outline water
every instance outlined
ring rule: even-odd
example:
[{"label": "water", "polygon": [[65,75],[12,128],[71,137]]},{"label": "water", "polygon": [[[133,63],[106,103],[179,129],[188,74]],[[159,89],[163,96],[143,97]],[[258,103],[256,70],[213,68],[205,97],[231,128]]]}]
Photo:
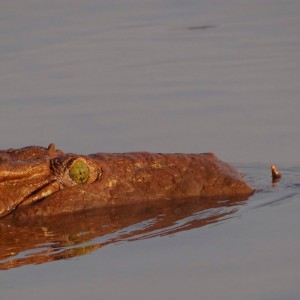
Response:
[{"label": "water", "polygon": [[[118,152],[143,150],[165,152],[215,152],[223,160],[236,163],[259,192],[240,203],[211,203],[207,205],[178,203],[176,207],[151,207],[145,214],[142,207],[132,208],[141,217],[130,221],[121,211],[101,213],[110,217],[99,223],[98,214],[78,216],[63,223],[61,231],[52,224],[36,224],[11,229],[11,245],[5,245],[6,258],[0,257],[7,269],[14,260],[20,267],[0,271],[0,299],[51,299],[55,298],[72,299],[247,299],[299,299],[299,190],[299,171],[300,17],[299,1],[240,0],[166,1],[141,1],[133,0],[111,1],[71,1],[18,0],[0,2],[0,119],[1,149],[31,145],[47,145],[52,141],[65,152],[88,153],[104,151]],[[269,163],[278,163],[285,175],[276,188],[270,185]],[[18,242],[18,230],[24,233]]]},{"label": "water", "polygon": [[[141,150],[175,152],[198,152],[213,151],[226,161],[294,164],[299,161],[299,75],[300,65],[299,54],[300,46],[299,1],[244,1],[236,0],[190,1],[75,1],[71,0],[53,1],[28,0],[8,2],[4,1],[0,4],[1,20],[0,68],[1,108],[0,114],[1,148],[18,147],[35,144],[47,146],[51,141],[67,152],[91,153],[102,151],[122,151]],[[213,26],[193,31],[189,27]]]},{"label": "water", "polygon": [[111,209],[81,213],[58,218],[20,223],[1,223],[4,243],[0,248],[1,292],[2,299],[38,299],[42,297],[49,300],[55,297],[67,299],[100,299],[180,299],[184,298],[193,299],[205,298],[216,299],[297,299],[299,295],[298,277],[300,268],[299,258],[300,236],[298,223],[300,187],[299,168],[282,169],[284,178],[275,185],[271,186],[269,174],[264,166],[246,165],[238,167],[246,174],[246,179],[259,190],[248,199],[237,201],[210,201],[182,200],[171,203],[156,203],[147,206],[137,205],[119,209]]}]

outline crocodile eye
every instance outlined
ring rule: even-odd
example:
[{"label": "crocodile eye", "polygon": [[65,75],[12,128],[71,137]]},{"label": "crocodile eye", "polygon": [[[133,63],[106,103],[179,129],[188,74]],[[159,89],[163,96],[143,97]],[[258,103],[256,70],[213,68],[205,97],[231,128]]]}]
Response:
[{"label": "crocodile eye", "polygon": [[72,164],[69,169],[69,177],[77,184],[83,184],[87,183],[88,180],[90,175],[90,171],[89,167],[84,160],[80,159],[76,159]]}]

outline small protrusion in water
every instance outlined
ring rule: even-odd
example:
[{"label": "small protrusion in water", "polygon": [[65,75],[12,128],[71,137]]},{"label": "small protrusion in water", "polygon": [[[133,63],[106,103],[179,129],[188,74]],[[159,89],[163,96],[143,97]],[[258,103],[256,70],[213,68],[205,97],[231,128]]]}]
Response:
[{"label": "small protrusion in water", "polygon": [[272,165],[271,168],[272,175],[272,179],[273,183],[279,181],[282,175],[281,174],[278,170],[275,165]]}]

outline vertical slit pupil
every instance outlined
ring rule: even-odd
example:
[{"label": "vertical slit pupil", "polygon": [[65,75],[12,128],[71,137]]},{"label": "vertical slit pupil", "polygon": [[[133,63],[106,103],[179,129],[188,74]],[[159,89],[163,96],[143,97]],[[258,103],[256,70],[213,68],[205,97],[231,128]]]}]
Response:
[{"label": "vertical slit pupil", "polygon": [[75,161],[72,165],[69,171],[69,175],[72,180],[76,183],[79,184],[83,184],[87,182],[89,177],[90,171],[86,163],[82,161]]}]

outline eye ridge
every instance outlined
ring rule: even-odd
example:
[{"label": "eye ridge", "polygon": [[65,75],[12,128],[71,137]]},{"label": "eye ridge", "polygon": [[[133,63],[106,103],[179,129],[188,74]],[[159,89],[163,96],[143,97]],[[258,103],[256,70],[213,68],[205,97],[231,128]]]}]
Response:
[{"label": "eye ridge", "polygon": [[50,160],[50,169],[55,178],[60,184],[61,188],[66,187],[70,187],[76,185],[82,185],[95,182],[95,181],[100,179],[103,175],[103,171],[101,166],[88,159],[84,157],[75,157],[70,155],[66,157],[56,157]]}]

